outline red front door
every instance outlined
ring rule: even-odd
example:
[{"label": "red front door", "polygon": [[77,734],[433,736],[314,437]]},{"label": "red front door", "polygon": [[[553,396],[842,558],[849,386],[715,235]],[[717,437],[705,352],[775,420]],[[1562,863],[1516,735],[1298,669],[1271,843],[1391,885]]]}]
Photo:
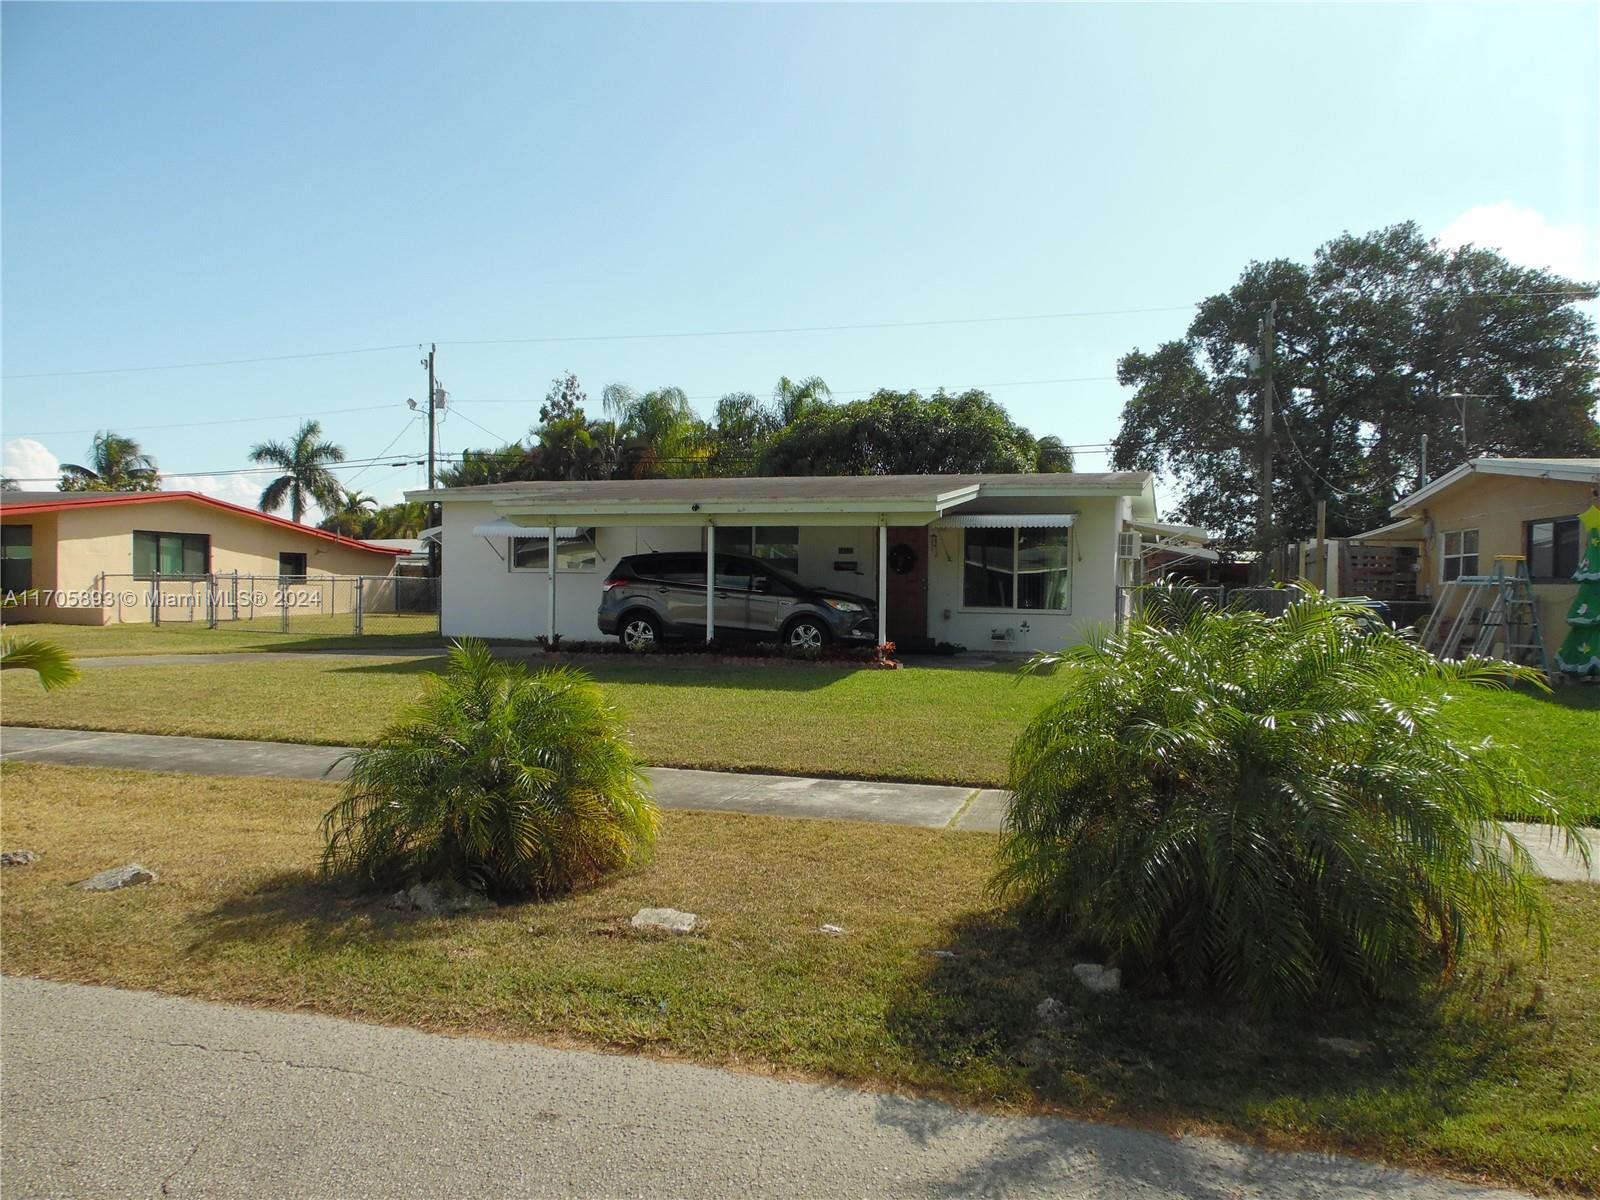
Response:
[{"label": "red front door", "polygon": [[887,619],[887,640],[902,644],[927,637],[929,531],[925,526],[888,528]]}]

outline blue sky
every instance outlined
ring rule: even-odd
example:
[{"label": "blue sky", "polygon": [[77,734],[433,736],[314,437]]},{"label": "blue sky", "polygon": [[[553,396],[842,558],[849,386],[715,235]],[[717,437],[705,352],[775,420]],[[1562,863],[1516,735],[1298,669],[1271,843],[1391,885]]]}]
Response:
[{"label": "blue sky", "polygon": [[[260,491],[259,476],[230,476],[255,440],[286,435],[312,412],[352,456],[421,454],[426,436],[403,403],[424,391],[416,343],[438,340],[440,373],[457,405],[442,429],[447,450],[524,435],[552,376],[571,368],[595,397],[607,382],[682,386],[706,410],[725,391],[769,392],[778,375],[820,374],[848,398],[879,388],[985,387],[1036,433],[1092,444],[1113,436],[1124,397],[1112,378],[1119,354],[1182,333],[1191,303],[1228,285],[1250,258],[1305,257],[1326,238],[1414,217],[1432,234],[1497,244],[1519,259],[1600,277],[1600,6],[1061,6],[5,5],[3,9],[3,428],[6,473],[31,476],[83,457],[96,427],[134,434],[173,479],[240,500]],[[1109,310],[1105,316],[736,336],[475,344],[488,341],[980,319]],[[30,376],[372,347],[398,349],[222,367]],[[388,501],[419,481],[419,469],[379,467],[353,480]]]}]

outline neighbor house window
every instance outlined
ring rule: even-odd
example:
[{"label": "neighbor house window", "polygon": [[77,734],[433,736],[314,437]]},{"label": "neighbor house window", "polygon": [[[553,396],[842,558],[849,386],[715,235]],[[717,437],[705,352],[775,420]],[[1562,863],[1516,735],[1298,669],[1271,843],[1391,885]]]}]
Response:
[{"label": "neighbor house window", "polygon": [[[556,557],[557,572],[591,571],[596,569],[599,558],[593,529],[558,530]],[[548,562],[548,536],[510,539],[510,567],[514,570],[529,570],[546,571]]]},{"label": "neighbor house window", "polygon": [[750,556],[792,573],[799,572],[799,526],[723,527],[719,526],[716,535],[716,547],[719,552]]},{"label": "neighbor house window", "polygon": [[281,552],[278,557],[280,580],[287,580],[304,581],[307,575],[307,554],[301,553]]},{"label": "neighbor house window", "polygon": [[133,573],[136,578],[148,579],[158,572],[163,576],[205,576],[209,569],[209,536],[202,534],[172,533],[135,530],[133,534]]},{"label": "neighbor house window", "polygon": [[33,532],[32,526],[27,524],[9,525],[0,526],[0,593],[18,593],[30,590],[33,586],[32,576]]},{"label": "neighbor house window", "polygon": [[1442,535],[1442,580],[1447,582],[1463,576],[1475,576],[1479,574],[1478,561],[1479,533],[1477,529],[1447,532]]},{"label": "neighbor house window", "polygon": [[1529,573],[1533,580],[1549,582],[1571,580],[1580,560],[1580,527],[1577,517],[1533,521],[1527,524],[1526,551]]},{"label": "neighbor house window", "polygon": [[976,528],[965,530],[963,569],[963,606],[969,608],[1065,612],[1070,610],[1070,528]]}]

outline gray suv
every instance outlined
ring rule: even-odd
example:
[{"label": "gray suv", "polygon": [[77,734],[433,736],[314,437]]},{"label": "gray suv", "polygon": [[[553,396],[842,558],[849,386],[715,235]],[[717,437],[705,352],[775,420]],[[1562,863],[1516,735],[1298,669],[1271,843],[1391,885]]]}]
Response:
[{"label": "gray suv", "polygon": [[[714,584],[716,636],[778,641],[795,649],[819,649],[834,641],[871,644],[877,640],[876,604],[865,597],[807,585],[791,574],[752,557],[717,554]],[[617,636],[630,649],[648,648],[668,638],[704,637],[706,618],[706,555],[702,552],[662,552],[626,556],[619,560],[603,582],[597,625],[603,634]]]}]

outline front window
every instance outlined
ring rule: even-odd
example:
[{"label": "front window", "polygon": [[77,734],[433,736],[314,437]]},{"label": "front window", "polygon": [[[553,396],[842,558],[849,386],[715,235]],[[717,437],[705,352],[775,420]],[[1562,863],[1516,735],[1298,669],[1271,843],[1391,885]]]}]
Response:
[{"label": "front window", "polygon": [[202,534],[175,533],[135,530],[133,534],[132,559],[134,577],[148,580],[158,573],[162,576],[205,576],[209,570],[209,536]]},{"label": "front window", "polygon": [[1475,576],[1479,574],[1478,559],[1479,533],[1476,529],[1446,532],[1442,536],[1442,580],[1446,582],[1465,576]]},{"label": "front window", "polygon": [[753,557],[791,574],[799,571],[799,527],[790,526],[725,527],[718,526],[715,545],[719,551]]},{"label": "front window", "polygon": [[1070,611],[1070,528],[977,528],[965,530],[963,568],[963,606],[969,608],[1062,612]]},{"label": "front window", "polygon": [[27,524],[9,525],[0,526],[0,593],[7,594],[27,592],[33,588],[32,573],[32,526]]},{"label": "front window", "polygon": [[1577,570],[1580,559],[1580,525],[1576,517],[1528,522],[1526,552],[1530,577],[1535,581],[1550,582],[1568,582]]},{"label": "front window", "polygon": [[307,574],[307,555],[302,553],[281,552],[278,557],[279,565],[279,579],[287,581],[304,581]]},{"label": "front window", "polygon": [[[556,571],[561,572],[594,571],[597,567],[599,559],[593,528],[573,530],[559,530],[556,544]],[[527,570],[546,571],[548,563],[548,536],[511,538],[510,567],[514,570]]]}]

